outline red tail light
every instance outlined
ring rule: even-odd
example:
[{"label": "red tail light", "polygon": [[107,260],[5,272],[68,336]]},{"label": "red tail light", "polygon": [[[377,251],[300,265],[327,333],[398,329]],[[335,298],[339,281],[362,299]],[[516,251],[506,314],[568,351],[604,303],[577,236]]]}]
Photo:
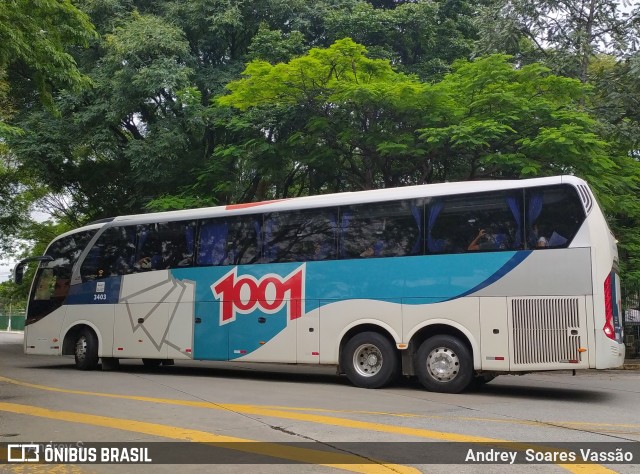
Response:
[{"label": "red tail light", "polygon": [[611,272],[604,282],[605,311],[605,324],[603,330],[606,336],[611,339],[615,341],[614,318],[613,312],[612,291],[612,275]]}]

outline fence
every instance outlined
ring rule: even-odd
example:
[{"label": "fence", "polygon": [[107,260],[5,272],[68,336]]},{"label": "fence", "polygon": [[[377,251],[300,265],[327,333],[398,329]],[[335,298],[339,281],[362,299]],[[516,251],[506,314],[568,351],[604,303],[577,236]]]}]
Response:
[{"label": "fence", "polygon": [[18,330],[20,331],[24,330],[25,322],[25,316],[24,312],[13,312],[15,313],[4,314],[0,313],[0,331],[14,331]]},{"label": "fence", "polygon": [[627,287],[623,289],[623,300],[622,304],[623,308],[624,326],[625,335],[626,353],[627,358],[640,358],[640,287]]}]

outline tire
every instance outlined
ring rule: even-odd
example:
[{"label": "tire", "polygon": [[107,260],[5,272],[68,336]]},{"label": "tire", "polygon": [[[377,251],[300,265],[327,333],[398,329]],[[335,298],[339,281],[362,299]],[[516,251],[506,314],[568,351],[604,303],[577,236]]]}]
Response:
[{"label": "tire", "polygon": [[74,351],[76,368],[85,371],[97,369],[99,359],[98,354],[98,341],[94,332],[88,328],[84,328],[79,331],[76,339]]},{"label": "tire", "polygon": [[158,367],[161,365],[162,361],[161,359],[151,359],[144,358],[142,361],[144,366],[153,368]]},{"label": "tire", "polygon": [[341,365],[347,377],[354,386],[365,388],[380,388],[388,384],[399,375],[399,359],[398,354],[392,344],[386,337],[374,332],[363,332],[352,337],[345,345],[342,352]]},{"label": "tire", "polygon": [[468,388],[473,379],[474,371],[471,351],[458,338],[448,335],[437,335],[431,337],[423,342],[415,355],[414,364],[415,371],[421,383],[428,391],[446,393],[458,393]]}]

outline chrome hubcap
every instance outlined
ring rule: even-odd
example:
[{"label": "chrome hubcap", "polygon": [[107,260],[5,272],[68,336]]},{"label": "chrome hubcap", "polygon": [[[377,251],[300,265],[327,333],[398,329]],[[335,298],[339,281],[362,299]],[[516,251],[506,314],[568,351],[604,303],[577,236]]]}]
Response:
[{"label": "chrome hubcap", "polygon": [[369,344],[363,344],[354,351],[353,361],[353,365],[360,376],[369,377],[376,375],[381,370],[383,363],[383,359],[381,351],[375,345]]},{"label": "chrome hubcap", "polygon": [[432,378],[441,382],[447,382],[452,380],[459,374],[460,361],[458,357],[450,348],[443,347],[439,347],[432,350],[427,357],[427,369]]}]

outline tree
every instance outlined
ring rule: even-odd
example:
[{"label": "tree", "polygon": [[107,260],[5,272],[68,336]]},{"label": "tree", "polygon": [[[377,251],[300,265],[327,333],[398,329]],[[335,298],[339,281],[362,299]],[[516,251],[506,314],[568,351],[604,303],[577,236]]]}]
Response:
[{"label": "tree", "polygon": [[322,45],[327,46],[338,39],[349,37],[366,47],[371,57],[391,60],[399,71],[416,74],[423,80],[439,79],[454,60],[471,56],[475,31],[471,19],[474,11],[470,3],[462,0],[443,1],[419,0],[410,2],[399,2],[393,9],[381,8],[374,8],[371,3],[359,2],[340,8],[329,9],[326,13],[327,42]]},{"label": "tree", "polygon": [[[421,154],[415,135],[425,85],[416,78],[393,71],[388,61],[367,58],[365,48],[349,39],[342,39],[326,49],[314,48],[306,55],[274,66],[264,61],[251,61],[242,75],[246,77],[228,85],[231,94],[218,98],[218,106],[231,106],[246,113],[236,119],[254,130],[255,134],[240,147],[254,150],[252,166],[260,167],[263,184],[272,191],[267,197],[286,196],[296,187],[291,180],[289,189],[277,188],[274,174],[284,169],[299,174],[297,189],[302,185],[305,192],[320,192],[324,190],[369,189],[377,187],[397,186],[416,179],[412,158]],[[224,146],[219,152],[226,153],[232,149]],[[277,156],[285,157],[287,161],[275,160]]]},{"label": "tree", "polygon": [[450,111],[434,126],[421,129],[421,138],[427,142],[431,151],[447,152],[463,160],[462,173],[455,178],[472,179],[492,177],[515,177],[565,173],[578,174],[588,179],[599,175],[615,166],[607,151],[607,143],[593,131],[596,121],[579,107],[585,93],[584,87],[576,80],[553,75],[549,69],[537,63],[518,68],[508,62],[508,56],[493,55],[470,62],[461,60],[453,64],[453,72],[433,87],[447,97]]},{"label": "tree", "polygon": [[94,37],[95,31],[86,14],[74,6],[70,0],[42,0],[35,2],[24,0],[11,0],[0,3],[0,65],[0,73],[6,73],[8,82],[15,89],[18,84],[20,90],[29,89],[23,86],[32,82],[42,101],[51,104],[53,90],[62,86],[74,87],[88,84],[86,78],[80,73],[72,56],[66,48],[73,45],[86,45]]},{"label": "tree", "polygon": [[23,172],[14,150],[9,147],[10,139],[22,136],[23,130],[12,121],[16,113],[25,107],[34,108],[39,102],[52,107],[54,93],[64,86],[76,90],[89,84],[88,78],[80,72],[68,48],[75,46],[86,46],[95,36],[95,31],[87,16],[72,4],[70,0],[43,0],[36,2],[21,0],[11,0],[0,3],[0,104],[0,226],[2,230],[0,237],[0,251],[7,253],[15,251],[15,239],[29,222],[29,212],[34,202],[40,195],[41,184],[33,182],[32,177],[28,172]]},{"label": "tree", "polygon": [[[229,105],[246,113],[236,120],[254,129],[255,135],[245,144],[251,146],[257,166],[278,147],[280,156],[298,156],[294,161],[281,161],[276,170],[298,165],[315,174],[325,162],[342,175],[327,178],[324,184],[337,183],[339,190],[352,189],[359,184],[364,189],[414,183],[572,173],[596,182],[603,197],[622,182],[616,173],[624,167],[627,187],[637,179],[632,160],[611,154],[608,142],[596,133],[597,123],[581,106],[586,90],[579,81],[554,75],[539,63],[517,69],[505,56],[495,55],[473,61],[458,61],[441,82],[431,85],[393,71],[388,61],[368,59],[365,48],[345,38],[326,49],[313,49],[305,56],[274,66],[257,60],[249,64],[242,79],[229,84],[230,94],[218,99],[218,105]],[[287,110],[298,111],[296,128],[277,120]]]},{"label": "tree", "polygon": [[640,4],[636,3],[632,5],[616,0],[588,0],[581,2],[569,0],[545,0],[533,2],[528,0],[489,0],[480,10],[476,24],[480,31],[478,48],[481,53],[492,52],[514,52],[519,50],[523,38],[532,43],[545,58],[548,65],[563,74],[578,78],[583,82],[587,82],[589,64],[598,54],[609,53],[620,55],[635,49],[638,37],[637,27],[640,23]]},{"label": "tree", "polygon": [[[640,58],[637,54],[626,60],[620,60],[611,56],[600,56],[590,65],[589,76],[594,92],[590,99],[589,105],[600,119],[603,134],[608,137],[617,154],[624,155],[636,162],[640,159],[640,115],[639,111],[640,97]],[[617,196],[616,202],[607,207],[609,221],[618,239],[626,284],[640,286],[640,280],[640,207],[638,201],[639,193],[631,191],[625,196]],[[635,174],[633,170],[622,170],[620,174],[624,179]]]},{"label": "tree", "polygon": [[187,178],[184,174],[172,172],[182,165],[188,167],[191,154],[188,130],[191,110],[184,101],[190,101],[188,92],[192,71],[187,65],[188,45],[181,31],[155,16],[133,13],[121,21],[111,34],[105,37],[102,57],[88,72],[94,87],[81,92],[67,91],[60,93],[56,102],[57,114],[45,109],[29,111],[20,123],[25,133],[10,142],[15,153],[20,157],[22,168],[35,175],[55,193],[65,193],[72,197],[72,208],[65,211],[65,217],[76,226],[88,220],[130,212],[140,212],[145,204],[168,186],[175,187]]}]

